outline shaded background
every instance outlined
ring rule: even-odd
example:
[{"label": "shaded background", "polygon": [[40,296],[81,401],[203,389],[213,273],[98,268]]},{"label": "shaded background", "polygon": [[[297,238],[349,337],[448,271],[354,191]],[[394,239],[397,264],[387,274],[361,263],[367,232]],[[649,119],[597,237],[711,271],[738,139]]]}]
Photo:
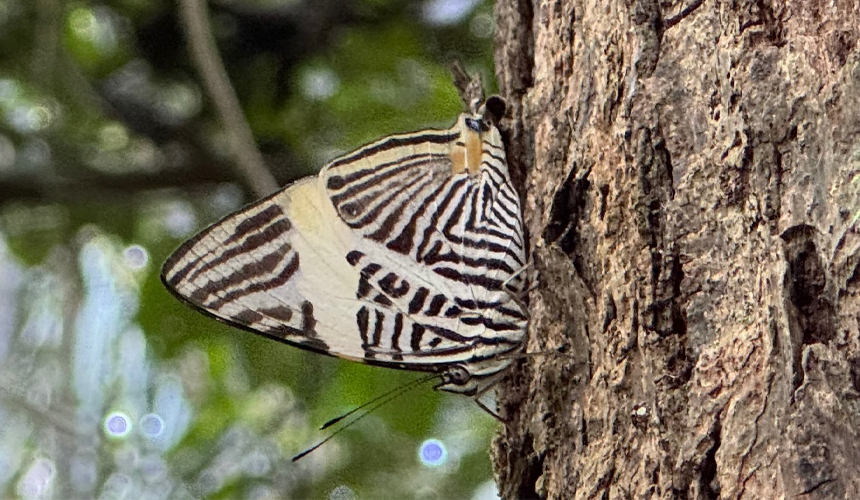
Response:
[{"label": "shaded background", "polygon": [[[230,329],[183,306],[165,291],[157,277],[162,261],[184,238],[254,198],[230,160],[225,133],[187,52],[183,29],[174,2],[131,0],[99,3],[50,0],[0,0],[0,497],[195,498],[496,498],[487,452],[495,423],[468,399],[419,389],[380,409],[295,465],[289,459],[326,435],[316,430],[321,423],[417,376],[409,373],[362,366],[308,353]],[[449,126],[462,108],[446,66],[455,59],[491,80],[492,5],[476,0],[385,1],[261,0],[208,3],[210,18],[223,62],[266,163],[281,185],[317,171],[325,161],[383,135],[420,128]],[[429,439],[439,440],[420,458],[421,445]]]}]

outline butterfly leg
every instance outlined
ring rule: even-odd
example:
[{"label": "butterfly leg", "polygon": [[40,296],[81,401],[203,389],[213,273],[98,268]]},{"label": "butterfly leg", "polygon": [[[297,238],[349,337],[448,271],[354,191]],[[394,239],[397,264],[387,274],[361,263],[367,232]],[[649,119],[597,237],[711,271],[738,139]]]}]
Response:
[{"label": "butterfly leg", "polygon": [[539,274],[535,269],[534,279],[530,279],[530,286],[524,290],[518,289],[511,284],[512,281],[522,274],[535,267],[533,261],[530,261],[516,271],[502,283],[502,288],[508,293],[509,297],[523,309],[527,309],[524,302],[524,298],[532,291],[536,289],[539,285]]},{"label": "butterfly leg", "polygon": [[[512,281],[513,281],[521,275],[527,272],[534,267],[534,261],[530,261],[518,269],[502,283],[502,287],[512,292],[523,293],[526,292],[521,292],[511,285]],[[533,284],[527,291],[533,290],[536,285],[537,284]],[[533,281],[537,282],[538,280],[537,278]],[[537,276],[537,272],[535,272],[536,276]]]}]

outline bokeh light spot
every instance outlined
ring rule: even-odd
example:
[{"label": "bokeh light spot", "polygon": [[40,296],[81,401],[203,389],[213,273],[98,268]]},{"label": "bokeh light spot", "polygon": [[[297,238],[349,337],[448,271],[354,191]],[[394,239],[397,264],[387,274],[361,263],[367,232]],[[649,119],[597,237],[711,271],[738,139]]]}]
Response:
[{"label": "bokeh light spot", "polygon": [[36,138],[30,138],[20,147],[21,151],[20,158],[22,162],[31,166],[44,166],[48,165],[52,158],[51,147],[45,140]]},{"label": "bokeh light spot", "polygon": [[152,413],[142,416],[139,423],[140,425],[141,433],[148,438],[155,438],[159,436],[163,433],[165,427],[165,423],[162,417],[155,413]]},{"label": "bokeh light spot", "polygon": [[357,497],[352,489],[345,485],[339,485],[332,490],[328,496],[328,500],[353,500]]},{"label": "bokeh light spot", "polygon": [[95,16],[91,10],[84,8],[76,8],[69,14],[69,25],[72,30],[81,35],[88,35],[94,28],[96,24]]},{"label": "bokeh light spot", "polygon": [[73,490],[81,497],[86,497],[85,493],[92,491],[96,486],[98,479],[97,459],[94,453],[85,451],[75,454],[71,459],[69,469],[70,482]]},{"label": "bokeh light spot", "polygon": [[470,33],[477,38],[488,38],[492,36],[495,28],[494,19],[489,13],[480,13],[475,15],[470,24]]},{"label": "bokeh light spot", "polygon": [[6,118],[12,127],[22,133],[38,132],[47,128],[54,120],[54,112],[46,105],[29,102],[21,102],[7,111]]},{"label": "bokeh light spot", "polygon": [[500,500],[498,489],[494,481],[491,480],[484,483],[477,488],[472,496],[471,500]]},{"label": "bokeh light spot", "polygon": [[109,476],[102,486],[102,490],[99,499],[112,499],[129,498],[133,497],[132,492],[134,488],[134,481],[128,475],[120,473],[114,473]]},{"label": "bokeh light spot", "polygon": [[447,459],[448,452],[445,446],[441,441],[434,439],[427,439],[419,446],[419,458],[424,465],[431,467],[436,467],[443,464]]},{"label": "bokeh light spot", "polygon": [[116,51],[119,43],[119,36],[116,15],[107,7],[88,8],[80,7],[75,9],[69,14],[68,23],[69,28],[75,37],[88,43],[102,55],[108,55]]},{"label": "bokeh light spot", "polygon": [[19,497],[25,499],[46,497],[55,475],[56,468],[52,460],[44,458],[37,458],[21,478],[17,486],[17,493]]},{"label": "bokeh light spot", "polygon": [[109,437],[122,438],[128,435],[132,428],[131,418],[125,413],[117,411],[109,414],[104,421],[104,431]]},{"label": "bokeh light spot", "polygon": [[339,88],[340,82],[336,74],[329,68],[314,68],[306,71],[302,74],[301,81],[301,89],[303,94],[308,98],[312,100],[323,100],[332,96]]},{"label": "bokeh light spot", "polygon": [[197,219],[193,209],[188,203],[178,201],[168,204],[164,219],[164,227],[170,235],[176,238],[180,238],[188,235],[197,226]]},{"label": "bokeh light spot", "polygon": [[208,200],[208,204],[216,214],[225,214],[233,211],[241,207],[245,202],[244,193],[242,189],[236,184],[229,183],[218,186]]},{"label": "bokeh light spot", "polygon": [[129,268],[135,270],[141,270],[147,265],[149,257],[148,253],[144,247],[134,244],[125,248],[123,252],[123,257],[124,261]]},{"label": "bokeh light spot", "polygon": [[2,2],[0,5],[0,27],[14,17],[16,10],[11,4],[13,2]]},{"label": "bokeh light spot", "polygon": [[270,470],[270,460],[265,454],[259,451],[255,451],[244,457],[244,468],[246,473],[251,476],[258,477],[264,477]]},{"label": "bokeh light spot", "polygon": [[125,127],[119,123],[113,122],[102,127],[98,135],[101,148],[107,151],[115,151],[127,147],[129,140],[129,134]]},{"label": "bokeh light spot", "polygon": [[202,106],[202,96],[199,90],[195,87],[179,82],[172,82],[172,83],[157,89],[155,98],[158,105],[158,110],[162,119],[173,124],[179,124],[186,120],[191,118],[199,112]]},{"label": "bokeh light spot", "polygon": [[168,477],[167,467],[163,459],[157,456],[146,456],[141,459],[137,470],[146,481],[150,483],[163,480]]},{"label": "bokeh light spot", "polygon": [[4,171],[11,170],[15,163],[16,157],[16,148],[14,142],[9,138],[6,135],[0,134],[0,172]]},{"label": "bokeh light spot", "polygon": [[8,78],[0,78],[0,102],[7,102],[19,100],[22,92],[21,86],[17,80]]},{"label": "bokeh light spot", "polygon": [[455,24],[461,21],[472,12],[474,8],[477,4],[477,0],[428,0],[423,7],[423,16],[426,22],[432,25],[443,26]]},{"label": "bokeh light spot", "polygon": [[205,470],[199,475],[197,482],[197,488],[205,495],[210,495],[218,491],[222,488],[223,483],[216,474],[209,470]]}]

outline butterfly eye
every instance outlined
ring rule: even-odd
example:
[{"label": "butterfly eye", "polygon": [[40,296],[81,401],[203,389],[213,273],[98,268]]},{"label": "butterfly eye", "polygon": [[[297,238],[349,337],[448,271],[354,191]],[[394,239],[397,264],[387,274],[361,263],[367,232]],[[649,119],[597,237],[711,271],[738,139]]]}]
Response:
[{"label": "butterfly eye", "polygon": [[457,385],[464,385],[470,380],[471,376],[467,370],[463,367],[458,365],[449,368],[443,375],[443,382],[447,383],[451,383]]},{"label": "butterfly eye", "polygon": [[506,103],[500,96],[491,96],[486,101],[483,108],[483,114],[485,119],[489,119],[497,123],[505,115],[506,109]]}]

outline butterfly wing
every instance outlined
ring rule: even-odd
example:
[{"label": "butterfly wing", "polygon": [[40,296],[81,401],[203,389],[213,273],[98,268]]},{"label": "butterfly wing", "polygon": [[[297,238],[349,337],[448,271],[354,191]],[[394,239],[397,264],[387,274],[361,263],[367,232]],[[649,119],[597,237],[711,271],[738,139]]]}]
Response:
[{"label": "butterfly wing", "polygon": [[[161,279],[174,294],[217,319],[303,348],[348,359],[399,368],[439,371],[456,364],[469,365],[472,377],[492,376],[510,362],[497,356],[521,348],[527,316],[503,285],[524,263],[524,246],[518,199],[510,184],[500,138],[494,126],[476,139],[462,118],[452,129],[393,136],[364,147],[329,164],[317,178],[306,179],[225,218],[182,245],[165,264]],[[475,389],[460,386],[447,389],[462,392]]]},{"label": "butterfly wing", "polygon": [[464,125],[469,116],[464,115],[453,129],[389,137],[332,162],[320,174],[322,183],[338,215],[355,233],[385,249],[382,254],[407,256],[414,264],[410,269],[423,272],[429,266],[433,272],[449,280],[435,280],[438,286],[451,290],[467,287],[469,295],[482,296],[481,289],[495,292],[501,289],[501,284],[525,265],[525,247],[519,201],[510,180],[500,135],[494,126],[479,133]]},{"label": "butterfly wing", "polygon": [[373,344],[366,355],[416,364],[474,363],[482,359],[491,359],[521,348],[528,316],[505,287],[509,279],[513,290],[522,289],[525,280],[515,274],[524,266],[525,252],[519,202],[508,175],[501,138],[494,125],[480,131],[468,126],[466,114],[452,129],[389,137],[331,163],[320,175],[325,191],[340,219],[350,228],[353,237],[349,262],[361,271],[362,283],[358,295],[386,303],[390,312],[413,321],[407,348]]},{"label": "butterfly wing", "polygon": [[355,293],[359,275],[343,260],[344,251],[325,223],[333,218],[329,202],[320,198],[315,179],[304,179],[271,196],[230,215],[200,233],[177,249],[163,266],[162,281],[175,295],[206,313],[232,325],[266,335],[310,350],[356,360],[364,358],[359,343],[345,333],[354,331]]}]

